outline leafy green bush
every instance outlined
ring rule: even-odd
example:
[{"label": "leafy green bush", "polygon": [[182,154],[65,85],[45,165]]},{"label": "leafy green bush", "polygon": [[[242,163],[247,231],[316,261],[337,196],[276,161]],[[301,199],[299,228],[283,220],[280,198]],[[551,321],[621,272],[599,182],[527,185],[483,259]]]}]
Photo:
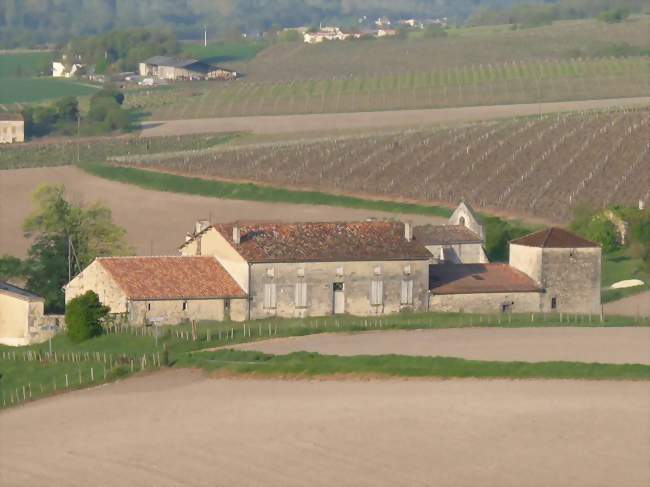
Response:
[{"label": "leafy green bush", "polygon": [[571,230],[584,237],[590,240],[601,244],[604,253],[615,251],[620,247],[619,236],[615,225],[604,215],[602,211],[583,206],[576,208],[574,218],[571,224]]},{"label": "leafy green bush", "polygon": [[629,11],[625,9],[621,8],[617,8],[604,11],[597,16],[597,20],[608,23],[618,23],[623,21],[629,17]]},{"label": "leafy green bush", "polygon": [[67,304],[65,317],[69,336],[74,343],[79,343],[102,334],[102,329],[101,322],[109,314],[109,308],[102,305],[97,294],[92,291],[89,291],[84,294],[73,299]]}]

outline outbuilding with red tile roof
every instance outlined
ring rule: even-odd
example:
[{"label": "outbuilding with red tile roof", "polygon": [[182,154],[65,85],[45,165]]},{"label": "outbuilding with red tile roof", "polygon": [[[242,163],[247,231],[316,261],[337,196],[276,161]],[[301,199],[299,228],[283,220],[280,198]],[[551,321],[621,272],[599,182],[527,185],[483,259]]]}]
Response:
[{"label": "outbuilding with red tile roof", "polygon": [[109,306],[112,313],[125,315],[131,323],[150,323],[171,324],[187,320],[211,320],[220,321],[225,319],[244,320],[247,316],[247,294],[214,257],[164,257],[124,257],[98,258],[66,286],[66,302],[90,290],[94,291],[105,305]]}]

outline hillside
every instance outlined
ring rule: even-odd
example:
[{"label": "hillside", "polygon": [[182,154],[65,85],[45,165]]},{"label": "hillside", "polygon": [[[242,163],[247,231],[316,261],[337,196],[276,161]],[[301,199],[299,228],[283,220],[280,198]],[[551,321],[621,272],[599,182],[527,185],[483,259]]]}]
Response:
[{"label": "hillside", "polygon": [[483,208],[491,208],[520,215],[531,215],[557,220],[568,220],[577,205],[584,203],[599,207],[617,203],[636,205],[639,199],[650,200],[650,145],[646,136],[650,123],[650,109],[560,114],[480,123],[458,128],[402,131],[388,134],[332,137],[296,142],[273,143],[231,148],[226,147],[168,154],[114,158],[115,163],[202,177],[257,181],[276,185],[355,194],[369,194],[389,198],[405,198],[429,202],[435,201],[452,203],[464,198]]},{"label": "hillside", "polygon": [[297,43],[280,43],[270,46],[248,62],[225,63],[227,66],[245,74],[248,81],[268,82],[330,79],[334,77],[362,77],[411,72],[426,72],[466,66],[487,66],[514,62],[561,61],[577,58],[628,56],[650,51],[650,15],[635,17],[623,23],[610,24],[589,20],[556,22],[551,25],[515,30],[506,25],[485,27],[450,29],[446,38],[404,40],[392,38],[365,41],[327,42],[316,45]]}]

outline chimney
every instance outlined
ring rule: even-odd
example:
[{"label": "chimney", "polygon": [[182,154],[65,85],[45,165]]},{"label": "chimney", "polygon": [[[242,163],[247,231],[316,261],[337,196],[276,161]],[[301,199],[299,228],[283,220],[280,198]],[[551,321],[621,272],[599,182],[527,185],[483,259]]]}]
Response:
[{"label": "chimney", "polygon": [[404,222],[404,233],[405,239],[410,243],[413,239],[413,227],[412,222],[408,221],[410,222]]},{"label": "chimney", "polygon": [[239,226],[235,225],[234,227],[233,225],[233,235],[232,237],[234,244],[239,245],[241,242],[241,231]]},{"label": "chimney", "polygon": [[195,234],[196,234],[200,233],[206,229],[210,226],[210,222],[207,220],[197,220],[195,224]]},{"label": "chimney", "polygon": [[188,242],[192,240],[192,238],[193,238],[191,233],[187,233],[185,238],[185,242]]}]

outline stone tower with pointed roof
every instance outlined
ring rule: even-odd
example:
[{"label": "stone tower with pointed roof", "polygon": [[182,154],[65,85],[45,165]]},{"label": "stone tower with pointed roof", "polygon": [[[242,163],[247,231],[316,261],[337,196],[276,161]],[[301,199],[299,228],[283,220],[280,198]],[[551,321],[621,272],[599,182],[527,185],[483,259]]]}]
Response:
[{"label": "stone tower with pointed roof", "polygon": [[553,227],[523,237],[510,242],[510,265],[531,277],[543,290],[541,310],[570,313],[601,313],[601,249],[599,245],[560,228]]}]

